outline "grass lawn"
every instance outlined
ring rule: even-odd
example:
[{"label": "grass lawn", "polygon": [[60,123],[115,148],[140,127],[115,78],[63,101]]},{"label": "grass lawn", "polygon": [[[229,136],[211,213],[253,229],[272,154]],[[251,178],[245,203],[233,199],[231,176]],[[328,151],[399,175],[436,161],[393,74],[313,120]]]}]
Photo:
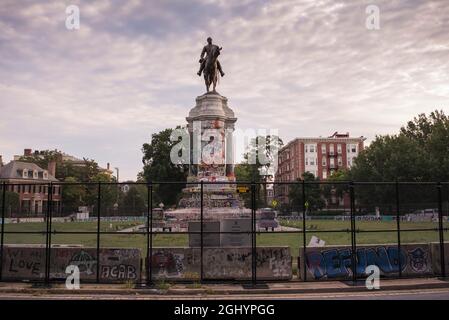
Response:
[{"label": "grass lawn", "polygon": [[[310,238],[314,235],[325,241],[327,245],[350,245],[350,221],[320,220],[307,220],[306,224],[307,236],[306,241],[308,245]],[[52,229],[56,234],[52,234],[52,244],[70,244],[96,247],[96,234],[57,234],[62,231],[69,232],[96,232],[97,222],[53,222]],[[361,231],[392,230],[392,232],[358,232],[356,236],[357,244],[376,244],[397,243],[396,222],[356,221],[356,228]],[[438,241],[438,231],[413,231],[413,229],[432,228],[437,228],[439,224],[430,222],[401,222],[401,243],[433,242]],[[303,233],[276,234],[269,233],[260,233],[257,237],[257,245],[264,246],[290,246],[295,261],[298,254],[299,248],[303,246]],[[134,235],[117,233],[101,235],[100,240],[101,247],[133,247],[142,249],[142,253],[146,253],[146,235]],[[171,234],[153,235],[153,243],[154,247],[188,246],[188,235]],[[45,234],[5,234],[5,244],[44,244],[46,238]],[[19,232],[23,231],[44,232],[46,228],[46,223],[19,223],[17,224],[5,224],[5,232]],[[142,224],[138,222],[102,222],[100,226],[101,231],[114,232]],[[302,229],[302,221],[281,221],[282,225]],[[445,231],[445,239],[449,239],[449,232]],[[342,229],[346,232],[336,232]],[[448,227],[449,223],[444,226]]]}]

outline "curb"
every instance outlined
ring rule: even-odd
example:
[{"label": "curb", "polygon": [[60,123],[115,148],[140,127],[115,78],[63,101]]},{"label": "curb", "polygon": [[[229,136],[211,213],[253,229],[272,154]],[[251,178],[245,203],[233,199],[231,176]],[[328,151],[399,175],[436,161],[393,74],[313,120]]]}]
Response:
[{"label": "curb", "polygon": [[434,289],[449,288],[449,282],[438,282],[440,283],[396,284],[383,286],[378,290],[369,290],[363,285],[359,285],[343,287],[309,288],[290,288],[256,289],[230,288],[225,289],[221,288],[216,289],[211,287],[207,288],[190,288],[154,289],[96,289],[90,289],[68,290],[64,288],[22,288],[0,287],[0,294],[32,294],[39,295],[44,294],[65,295],[69,294],[78,295],[88,294],[114,295],[173,295],[177,296],[188,295],[239,295],[278,294],[302,294],[325,293],[360,292],[374,291],[377,292],[428,289]]}]

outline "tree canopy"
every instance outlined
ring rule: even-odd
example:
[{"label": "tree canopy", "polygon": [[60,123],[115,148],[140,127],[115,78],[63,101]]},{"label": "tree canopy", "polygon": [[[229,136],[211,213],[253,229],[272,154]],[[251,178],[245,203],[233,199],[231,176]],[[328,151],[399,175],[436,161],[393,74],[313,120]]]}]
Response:
[{"label": "tree canopy", "polygon": [[[173,129],[168,128],[152,135],[150,143],[145,143],[142,148],[143,156],[142,161],[144,166],[140,176],[148,182],[185,182],[188,174],[188,165],[180,163],[172,163],[170,156],[171,149],[180,141],[171,141],[170,139]],[[157,184],[153,187],[157,198],[165,205],[176,205],[182,190],[182,188],[186,185],[182,183],[180,184]]]},{"label": "tree canopy", "polygon": [[[338,180],[369,181],[374,182],[387,181],[392,182],[396,181],[403,182],[428,182],[449,181],[449,118],[441,111],[434,111],[428,115],[420,114],[401,128],[399,134],[376,136],[369,146],[359,154],[350,170],[338,174]],[[356,188],[356,198],[360,204],[368,207],[385,205],[391,207],[395,202],[395,188],[391,185],[369,185]],[[427,206],[434,205],[435,197],[436,192],[434,187],[412,185],[400,187],[401,202],[413,204],[422,203]]]}]

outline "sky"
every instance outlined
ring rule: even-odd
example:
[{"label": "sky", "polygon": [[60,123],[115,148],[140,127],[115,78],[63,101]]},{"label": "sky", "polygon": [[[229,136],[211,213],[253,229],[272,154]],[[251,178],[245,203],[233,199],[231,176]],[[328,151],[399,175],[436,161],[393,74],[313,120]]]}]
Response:
[{"label": "sky", "polygon": [[[142,144],[150,141],[151,134],[186,123],[185,118],[195,103],[195,98],[205,92],[204,81],[197,76],[199,55],[209,35],[223,49],[219,59],[226,74],[217,87],[218,92],[227,98],[238,119],[236,127],[240,129],[276,129],[285,143],[296,137],[328,136],[337,131],[367,137],[368,142],[380,134],[393,134],[415,116],[437,109],[447,112],[449,107],[449,6],[448,0],[387,0],[383,1],[343,0],[262,0],[167,0],[31,1],[1,0],[0,5],[0,152],[5,162],[26,148],[36,150],[57,149],[78,157],[94,159],[103,167],[109,162],[111,166],[120,168],[120,180],[133,179],[142,168]],[[72,31],[66,28],[66,7],[76,4],[80,11],[80,28]],[[379,29],[369,29],[366,25],[368,4],[379,7]]]}]

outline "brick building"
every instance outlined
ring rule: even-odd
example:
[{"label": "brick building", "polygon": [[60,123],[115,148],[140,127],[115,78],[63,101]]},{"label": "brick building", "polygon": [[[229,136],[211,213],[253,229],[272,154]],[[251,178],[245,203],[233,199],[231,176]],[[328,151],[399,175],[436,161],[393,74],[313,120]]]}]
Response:
[{"label": "brick building", "polygon": [[[287,182],[299,180],[305,172],[309,172],[320,179],[325,180],[337,170],[351,167],[354,159],[364,147],[365,137],[350,137],[349,133],[341,134],[337,132],[328,137],[308,138],[297,138],[291,141],[280,150],[278,156],[278,168],[275,177],[275,182]],[[275,189],[275,198],[282,203],[288,203],[288,185],[278,185]]]},{"label": "brick building", "polygon": [[[44,214],[46,211],[48,201],[49,183],[58,181],[55,177],[55,172],[56,166],[54,162],[51,162],[48,169],[43,169],[36,164],[14,160],[4,166],[0,161],[0,182],[4,182],[12,185],[7,185],[7,191],[14,192],[19,194],[19,207],[17,212],[11,212],[16,216],[38,216]],[[61,200],[61,186],[54,186],[51,194],[53,209],[54,212],[59,212]]]}]

